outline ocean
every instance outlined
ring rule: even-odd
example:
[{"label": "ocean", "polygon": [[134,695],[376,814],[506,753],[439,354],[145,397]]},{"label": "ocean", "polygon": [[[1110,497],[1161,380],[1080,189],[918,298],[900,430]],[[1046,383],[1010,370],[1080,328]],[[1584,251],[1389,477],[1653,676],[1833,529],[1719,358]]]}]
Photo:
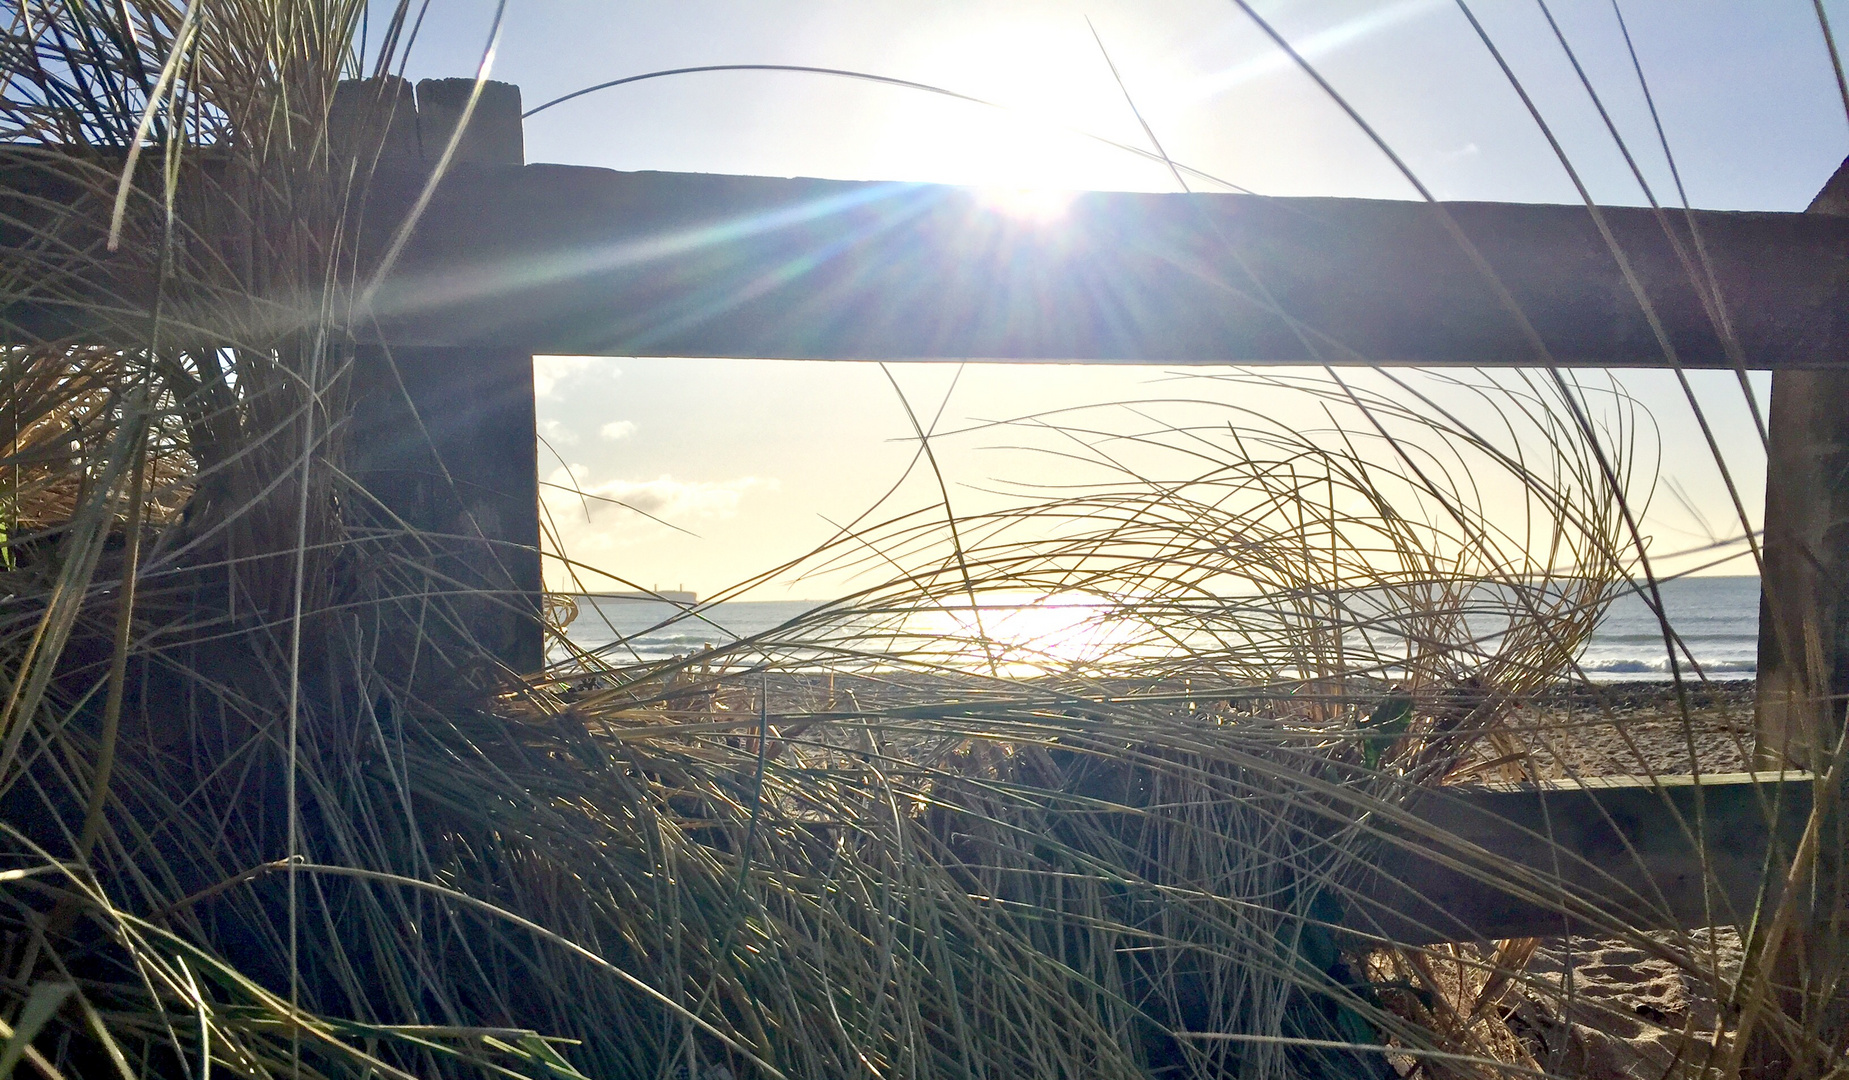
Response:
[{"label": "ocean", "polygon": [[[744,601],[715,604],[693,618],[675,619],[677,606],[653,601],[599,599],[592,603],[580,597],[580,613],[568,630],[573,641],[585,649],[600,650],[617,662],[658,659],[694,652],[705,646],[769,631],[817,606],[814,601]],[[1758,581],[1756,577],[1690,577],[1663,583],[1660,588],[1670,623],[1699,668],[1710,679],[1747,679],[1755,674],[1758,621]],[[1581,667],[1594,681],[1667,680],[1670,666],[1660,622],[1642,597],[1632,592],[1615,600],[1580,656]],[[1684,674],[1694,674],[1685,660]]]},{"label": "ocean", "polygon": [[[1752,678],[1756,671],[1760,580],[1755,576],[1684,578],[1661,583],[1663,606],[1672,627],[1703,672],[1711,679]],[[1595,679],[1630,679],[1669,678],[1669,672],[1661,622],[1642,597],[1632,593],[1616,600],[1593,635],[1581,659],[1582,667]]]}]

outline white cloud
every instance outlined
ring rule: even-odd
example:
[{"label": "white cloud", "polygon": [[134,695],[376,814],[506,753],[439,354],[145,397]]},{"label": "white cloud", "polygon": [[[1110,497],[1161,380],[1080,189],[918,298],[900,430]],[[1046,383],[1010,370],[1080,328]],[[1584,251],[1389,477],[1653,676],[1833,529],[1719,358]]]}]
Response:
[{"label": "white cloud", "polygon": [[636,426],[632,421],[620,420],[603,424],[599,430],[600,438],[613,441],[626,438],[635,432]]},{"label": "white cloud", "polygon": [[547,440],[557,446],[567,446],[574,445],[579,442],[579,436],[576,431],[565,427],[561,422],[555,419],[548,419],[540,422],[539,427],[540,434]]},{"label": "white cloud", "polygon": [[608,358],[585,356],[534,356],[534,381],[536,398],[547,398],[552,396],[561,382],[599,366],[606,367],[606,377],[612,379],[620,376],[621,372]]}]

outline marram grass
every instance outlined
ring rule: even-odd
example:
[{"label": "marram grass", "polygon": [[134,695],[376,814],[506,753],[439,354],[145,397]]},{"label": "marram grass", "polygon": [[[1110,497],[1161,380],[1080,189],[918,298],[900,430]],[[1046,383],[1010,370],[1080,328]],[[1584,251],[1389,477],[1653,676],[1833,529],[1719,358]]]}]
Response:
[{"label": "marram grass", "polygon": [[[1534,774],[1547,740],[1508,722],[1524,695],[1573,675],[1573,657],[1635,561],[1625,516],[1639,413],[1624,397],[1539,379],[1459,382],[1475,424],[1409,384],[1228,375],[1324,408],[1327,429],[1303,432],[1227,404],[1239,396],[1211,380],[1170,401],[1019,419],[995,431],[1089,463],[1083,490],[1019,490],[1011,509],[949,519],[946,506],[862,525],[787,572],[859,570],[864,588],[770,633],[661,663],[624,663],[556,641],[562,660],[543,673],[497,671],[466,639],[459,597],[428,554],[447,539],[396,526],[343,469],[355,298],[373,273],[351,228],[368,179],[366,148],[328,138],[336,81],[391,70],[422,10],[336,3],[21,2],[4,33],[0,168],[22,185],[0,225],[5,310],[67,310],[71,324],[8,325],[0,426],[0,1076],[392,1076],[793,1077],[1494,1076],[1558,1071],[1512,1032],[1498,1004],[1509,991],[1551,992],[1522,971],[1534,942],[1468,943],[1423,951],[1338,936],[1330,924],[1410,792],[1485,764],[1507,780]],[[1085,657],[988,632],[983,610],[1052,594],[1088,597]],[[1699,974],[1714,966],[1693,940],[1645,938],[1612,912],[1612,930]],[[1834,1029],[1759,1009],[1784,1040],[1825,1050]],[[1688,1076],[1719,1071],[1732,1060],[1722,1038],[1676,1063]]]}]

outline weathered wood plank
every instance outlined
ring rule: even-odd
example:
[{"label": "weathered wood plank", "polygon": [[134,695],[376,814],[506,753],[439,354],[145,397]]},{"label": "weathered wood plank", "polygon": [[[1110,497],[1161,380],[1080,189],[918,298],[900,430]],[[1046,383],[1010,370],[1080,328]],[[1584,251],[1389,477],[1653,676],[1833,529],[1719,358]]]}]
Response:
[{"label": "weathered wood plank", "polygon": [[[1844,724],[1844,701],[1849,690],[1849,428],[1849,369],[1780,371],[1773,374],[1768,418],[1767,464],[1755,723],[1757,767],[1829,770]],[[1839,992],[1834,975],[1843,957],[1845,854],[1840,801],[1819,824],[1823,841],[1798,893],[1791,932],[1770,958],[1774,1002],[1787,1016],[1814,1031],[1818,1006]],[[1747,1041],[1746,1060],[1754,1075],[1776,1077],[1801,1072],[1800,1063],[1809,1052],[1782,1045],[1770,1025],[1761,1025]],[[1806,214],[1849,221],[1849,163],[1847,159],[1814,198]]]},{"label": "weathered wood plank", "polygon": [[[389,531],[400,521],[423,534],[413,556],[423,563],[470,642],[463,656],[481,648],[518,673],[538,670],[544,663],[536,411],[531,351],[466,342],[438,347],[363,345],[355,356],[352,432],[349,440],[353,474],[385,511],[377,525]],[[488,83],[457,145],[457,160],[518,166],[524,159],[519,89],[507,83]],[[455,131],[474,86],[472,79],[425,80],[417,86],[413,140],[400,136],[400,161],[439,155]],[[433,616],[419,632],[448,645],[449,623]],[[353,84],[355,97],[375,84]]]},{"label": "weathered wood plank", "polygon": [[[1667,355],[1585,207],[1481,203],[1444,204],[1539,334],[1539,349],[1431,206],[1410,202],[1082,192],[1058,221],[1030,222],[990,208],[979,190],[937,185],[657,173],[477,161],[460,162],[440,187],[377,304],[387,340],[400,345],[478,345],[527,352],[658,356],[1191,363],[1326,363],[1665,366]],[[1732,366],[1704,292],[1709,269],[1748,368],[1828,368],[1849,362],[1849,221],[1786,213],[1671,213],[1612,207],[1604,212],[1682,365]],[[26,247],[30,223],[69,201],[68,185],[40,169],[13,167],[0,176],[0,258],[20,271],[0,302],[0,334],[13,341],[72,336],[116,340],[121,326],[87,326],[63,282],[55,298],[39,281],[67,270]],[[423,184],[422,168],[385,169],[372,180],[360,233],[382,252]],[[125,314],[152,282],[145,272],[109,277],[107,288]],[[133,261],[74,237],[89,248],[79,274]],[[168,320],[190,323],[187,297],[167,297]],[[364,312],[355,313],[356,333],[372,333]]]},{"label": "weathered wood plank", "polygon": [[[1767,474],[1755,722],[1757,768],[1818,768],[1833,746],[1843,720],[1845,694],[1849,696],[1849,604],[1844,603],[1845,586],[1849,584],[1849,405],[1849,370],[1783,371],[1773,376],[1768,417]],[[1806,213],[1849,221],[1849,160],[1845,162],[1812,202]]]},{"label": "weathered wood plank", "polygon": [[[1407,202],[1210,195],[1080,193],[1059,221],[1031,223],[990,208],[978,190],[934,185],[651,173],[534,164],[525,168],[461,167],[445,180],[380,302],[388,336],[409,345],[473,341],[550,353],[907,360],[1020,360],[1179,363],[1337,363],[1664,366],[1665,352],[1584,207],[1472,203],[1445,205],[1518,302],[1547,348],[1540,352],[1430,206]],[[1674,213],[1614,207],[1605,212],[1683,365],[1731,366],[1720,334],[1682,259],[1696,260],[1693,220],[1748,367],[1823,367],[1849,362],[1849,222],[1778,213]],[[380,181],[373,204],[383,217],[409,202],[409,186]]]},{"label": "weathered wood plank", "polygon": [[[420,584],[434,593],[430,606],[450,615],[429,614],[403,640],[387,643],[400,654],[420,656],[427,677],[445,678],[444,667],[430,658],[438,650],[472,656],[478,648],[520,673],[543,667],[541,532],[538,512],[537,439],[531,353],[475,347],[420,348],[363,346],[355,356],[352,414],[347,442],[350,473],[376,503],[355,508],[352,517],[387,536],[407,526],[420,535],[403,537],[397,548],[427,574]],[[415,596],[406,611],[420,610]]]},{"label": "weathered wood plank", "polygon": [[[1813,804],[1809,776],[1737,773],[1701,777],[1615,778],[1435,789],[1408,807],[1419,826],[1394,826],[1398,841],[1386,845],[1375,862],[1380,874],[1348,896],[1345,922],[1355,930],[1407,943],[1581,934],[1609,936],[1624,929],[1671,929],[1743,923],[1752,917],[1762,881],[1781,882]],[[1511,872],[1511,862],[1529,873]]]}]

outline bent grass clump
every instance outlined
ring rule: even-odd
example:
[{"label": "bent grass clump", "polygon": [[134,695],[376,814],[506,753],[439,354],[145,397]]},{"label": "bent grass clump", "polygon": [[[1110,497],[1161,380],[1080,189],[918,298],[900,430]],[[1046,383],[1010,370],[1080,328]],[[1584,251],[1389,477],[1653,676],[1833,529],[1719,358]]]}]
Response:
[{"label": "bent grass clump", "polygon": [[[4,356],[5,607],[0,610],[0,1066],[56,1075],[834,1076],[1482,1075],[1546,1070],[1495,1009],[1534,943],[1421,951],[1339,934],[1334,924],[1407,795],[1460,776],[1530,777],[1547,741],[1508,722],[1526,695],[1572,674],[1579,646],[1632,567],[1623,518],[1635,406],[1564,384],[1482,379],[1431,390],[1406,382],[1228,376],[1191,397],[1023,419],[989,430],[1089,462],[1098,478],[1079,491],[1017,491],[1011,508],[955,517],[943,506],[854,529],[789,572],[859,566],[866,587],[772,632],[662,664],[619,663],[558,640],[563,660],[535,675],[498,670],[466,641],[466,603],[430,552],[451,540],[398,527],[343,469],[347,382],[361,333],[347,307],[375,270],[348,229],[370,160],[327,134],[336,81],[396,63],[419,11],[401,3],[370,42],[363,4],[193,5],[30,1],[5,32],[4,167],[66,197],[22,204],[6,223],[6,299],[84,312],[110,343],[18,327]],[[1080,598],[1061,643],[989,632],[984,609],[1026,598]],[[1301,431],[1226,403],[1259,387],[1320,409],[1328,425]],[[1652,946],[1698,971],[1692,943]]]}]

